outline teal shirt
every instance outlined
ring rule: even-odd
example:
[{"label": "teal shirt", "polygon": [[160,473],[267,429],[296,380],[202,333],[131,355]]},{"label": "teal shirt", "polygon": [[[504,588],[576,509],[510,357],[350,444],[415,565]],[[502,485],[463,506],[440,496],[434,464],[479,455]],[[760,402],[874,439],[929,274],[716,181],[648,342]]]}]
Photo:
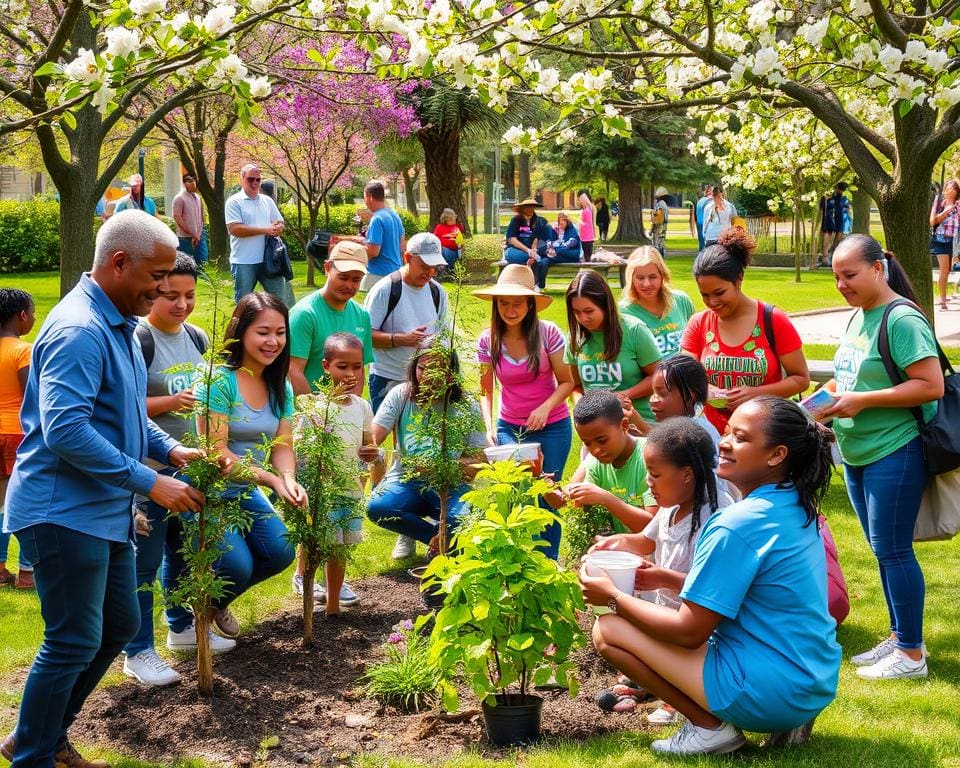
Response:
[{"label": "teal shirt", "polygon": [[679,351],[681,338],[687,322],[694,313],[694,307],[690,298],[683,291],[673,290],[673,303],[669,311],[662,316],[658,316],[627,298],[622,299],[619,304],[621,314],[639,320],[652,332],[661,356],[665,358],[674,355]]},{"label": "teal shirt", "polygon": [[[570,365],[576,365],[584,391],[604,389],[614,392],[624,391],[638,384],[645,376],[642,368],[660,360],[661,356],[656,341],[646,325],[632,317],[620,317],[623,339],[620,352],[615,360],[607,361],[603,358],[605,334],[598,332],[593,333],[575,357],[568,345],[564,355],[564,362]],[[634,406],[643,419],[651,422],[655,420],[649,405],[649,397],[632,399]]]},{"label": "teal shirt", "polygon": [[[919,435],[918,426],[909,408],[865,408],[853,418],[838,418],[832,422],[843,461],[852,466],[865,466],[888,456]],[[838,393],[874,391],[893,386],[878,352],[877,341],[885,305],[864,311],[857,310],[834,357],[835,377]],[[899,306],[890,311],[887,327],[891,356],[900,372],[922,359],[939,357],[930,325],[919,311],[911,307]],[[936,402],[922,405],[923,418],[927,421],[936,413]]]}]

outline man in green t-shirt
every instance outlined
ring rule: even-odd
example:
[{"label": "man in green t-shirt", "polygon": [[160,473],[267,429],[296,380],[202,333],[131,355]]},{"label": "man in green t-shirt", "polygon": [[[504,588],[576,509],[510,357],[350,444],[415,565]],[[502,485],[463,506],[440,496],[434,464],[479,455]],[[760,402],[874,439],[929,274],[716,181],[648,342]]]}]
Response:
[{"label": "man in green t-shirt", "polygon": [[[374,360],[370,318],[368,312],[353,300],[367,271],[367,253],[362,245],[349,241],[340,241],[334,246],[324,267],[327,278],[322,288],[298,301],[290,312],[290,341],[291,359],[289,378],[296,394],[309,394],[323,377],[322,361],[324,344],[328,336],[337,332],[351,333],[360,339],[364,346],[363,360],[366,365]],[[364,378],[357,385],[362,388]]]}]

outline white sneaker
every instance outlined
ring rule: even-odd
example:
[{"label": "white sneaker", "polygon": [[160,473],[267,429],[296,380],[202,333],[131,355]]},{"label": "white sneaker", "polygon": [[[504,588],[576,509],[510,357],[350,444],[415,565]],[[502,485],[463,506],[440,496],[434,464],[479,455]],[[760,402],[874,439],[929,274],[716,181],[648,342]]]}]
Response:
[{"label": "white sneaker", "polygon": [[391,555],[394,560],[398,560],[413,556],[416,551],[416,543],[414,539],[403,535],[398,535]]},{"label": "white sneaker", "polygon": [[732,752],[744,746],[746,740],[741,731],[729,723],[725,723],[717,730],[699,727],[688,721],[669,738],[656,740],[651,743],[651,749],[656,753],[685,755],[698,754],[724,754]]},{"label": "white sneaker", "polygon": [[344,583],[341,588],[339,601],[341,606],[346,607],[357,605],[360,601],[359,595],[346,583]]},{"label": "white sneaker", "polygon": [[856,666],[864,667],[873,665],[893,652],[896,648],[896,641],[888,637],[869,650],[859,654],[855,655],[851,658],[851,663]]},{"label": "white sneaker", "polygon": [[[192,625],[180,632],[168,631],[166,643],[167,648],[172,651],[185,651],[196,650],[197,642],[195,625]],[[236,641],[229,638],[222,637],[208,630],[210,648],[213,654],[225,653],[233,650],[236,646]]]},{"label": "white sneaker", "polygon": [[875,664],[857,669],[858,677],[871,680],[890,679],[924,678],[928,676],[927,657],[925,651],[919,661],[913,660],[899,649],[894,649],[894,651],[881,659]]},{"label": "white sneaker", "polygon": [[648,715],[647,718],[649,724],[658,726],[669,725],[678,722],[681,716],[677,711],[667,705],[663,705]]},{"label": "white sneaker", "polygon": [[125,657],[123,668],[123,673],[127,676],[135,679],[142,684],[149,686],[163,687],[177,683],[181,680],[181,676],[158,656],[154,648],[149,648],[131,657]]},{"label": "white sneaker", "polygon": [[[325,586],[317,580],[315,580],[313,589],[315,602],[325,602],[326,596]],[[303,576],[295,573],[292,577],[291,586],[295,594],[302,597],[303,595]]]}]

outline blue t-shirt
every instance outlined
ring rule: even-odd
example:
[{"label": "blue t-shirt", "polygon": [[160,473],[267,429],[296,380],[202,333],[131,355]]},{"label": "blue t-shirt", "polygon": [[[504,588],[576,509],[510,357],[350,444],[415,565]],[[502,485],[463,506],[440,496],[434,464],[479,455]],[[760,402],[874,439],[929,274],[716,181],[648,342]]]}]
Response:
[{"label": "blue t-shirt", "polygon": [[762,732],[795,728],[813,718],[835,698],[841,655],[835,636],[835,622],[828,612],[826,563],[823,543],[815,522],[804,527],[805,515],[795,488],[764,485],[736,504],[721,510],[705,522],[695,551],[693,564],[680,595],[681,599],[725,616],[709,639],[702,680],[711,713],[746,730]]},{"label": "blue t-shirt", "polygon": [[713,197],[703,196],[697,201],[695,209],[695,221],[702,234],[702,228],[704,216],[704,209],[707,203],[711,201]]},{"label": "blue t-shirt", "polygon": [[404,229],[402,221],[398,214],[392,209],[385,207],[373,213],[367,232],[366,239],[369,244],[380,245],[380,251],[378,256],[368,261],[368,273],[376,275],[387,275],[401,268],[402,264],[402,258],[400,243],[404,233]]}]

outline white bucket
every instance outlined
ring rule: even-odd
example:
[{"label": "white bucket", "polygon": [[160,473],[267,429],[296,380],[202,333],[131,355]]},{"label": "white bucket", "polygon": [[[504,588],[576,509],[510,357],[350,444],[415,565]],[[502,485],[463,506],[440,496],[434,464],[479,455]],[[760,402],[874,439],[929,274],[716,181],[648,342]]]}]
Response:
[{"label": "white bucket", "polygon": [[516,446],[519,459],[522,461],[533,461],[538,458],[540,450],[540,444],[535,442],[533,443],[522,443]]},{"label": "white bucket", "polygon": [[587,555],[588,574],[596,575],[596,569],[602,570],[611,580],[619,591],[632,596],[634,593],[635,573],[642,563],[642,558],[632,553],[613,550],[602,550]]},{"label": "white bucket", "polygon": [[540,447],[540,443],[523,443],[519,444],[508,444],[484,448],[484,453],[488,461],[491,462],[513,459],[519,461],[534,461],[538,458]]}]

